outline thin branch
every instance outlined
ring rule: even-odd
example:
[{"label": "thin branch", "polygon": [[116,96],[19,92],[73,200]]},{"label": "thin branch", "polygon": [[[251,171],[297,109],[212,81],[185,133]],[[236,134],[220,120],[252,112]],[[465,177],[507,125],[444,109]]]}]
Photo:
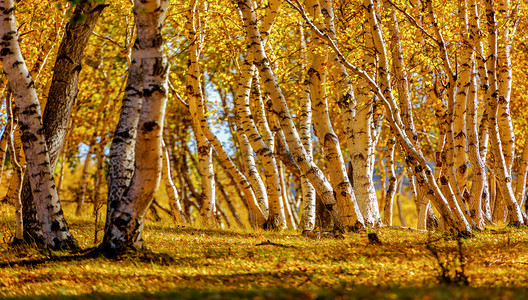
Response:
[{"label": "thin branch", "polygon": [[426,36],[434,41],[439,45],[441,45],[441,43],[434,37],[430,34],[420,25],[418,23],[415,18],[410,15],[404,10],[400,8],[394,3],[390,0],[385,0],[388,2],[396,9],[404,14],[414,26],[421,30]]},{"label": "thin branch", "polygon": [[92,32],[93,35],[103,40],[109,41],[111,43],[115,45],[121,49],[122,51],[127,52],[128,52],[126,47],[120,44],[116,41],[108,37],[104,36],[101,35],[95,32]]},{"label": "thin branch", "polygon": [[[257,246],[268,245],[281,247],[284,248],[296,248],[295,246],[282,244],[278,243],[272,242],[269,240],[262,242],[258,244],[255,245]],[[289,0],[285,0],[287,1]]]},{"label": "thin branch", "polygon": [[188,105],[175,89],[170,80],[168,80],[168,83],[170,91],[175,95],[178,100],[188,109],[189,109],[189,103]]}]

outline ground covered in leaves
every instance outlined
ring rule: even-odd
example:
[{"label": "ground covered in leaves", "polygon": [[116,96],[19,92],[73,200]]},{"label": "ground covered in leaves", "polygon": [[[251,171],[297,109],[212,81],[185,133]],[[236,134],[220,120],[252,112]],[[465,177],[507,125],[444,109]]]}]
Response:
[{"label": "ground covered in leaves", "polygon": [[[9,244],[13,227],[5,207],[0,209],[0,264],[0,296],[11,297],[44,296],[55,298],[68,298],[78,296],[91,299],[128,298],[232,299],[237,298],[270,299],[329,298],[361,299],[406,298],[441,299],[461,298],[528,298],[528,229],[496,227],[477,233],[473,238],[458,240],[441,233],[428,233],[399,229],[381,229],[377,232],[381,245],[369,241],[367,231],[357,234],[352,233],[337,237],[319,233],[308,237],[295,232],[282,233],[244,230],[211,230],[177,226],[168,221],[152,223],[146,227],[145,240],[151,250],[114,259],[98,257],[85,257],[80,253],[54,252],[40,251],[24,246],[13,248]],[[94,225],[90,220],[72,218],[70,225],[74,234],[84,248],[93,247]]]}]

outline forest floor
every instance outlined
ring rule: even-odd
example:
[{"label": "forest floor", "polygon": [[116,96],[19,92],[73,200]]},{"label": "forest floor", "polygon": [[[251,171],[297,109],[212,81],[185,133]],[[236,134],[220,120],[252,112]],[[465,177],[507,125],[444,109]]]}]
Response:
[{"label": "forest floor", "polygon": [[[78,254],[41,251],[25,246],[13,247],[9,245],[13,230],[12,207],[0,205],[0,297],[32,297],[104,299],[110,298],[187,299],[235,299],[240,298],[263,299],[335,299],[388,299],[401,298],[435,299],[472,298],[528,299],[528,229],[515,229],[502,226],[488,229],[468,239],[458,240],[441,233],[428,233],[403,229],[381,229],[376,232],[382,244],[370,244],[367,231],[336,237],[323,234],[307,237],[295,232],[275,232],[240,230],[213,230],[178,226],[167,220],[147,223],[144,237],[147,246],[152,250],[113,259],[98,257],[88,258]],[[69,217],[72,232],[85,249],[94,246],[94,223],[87,212],[84,218]]]}]

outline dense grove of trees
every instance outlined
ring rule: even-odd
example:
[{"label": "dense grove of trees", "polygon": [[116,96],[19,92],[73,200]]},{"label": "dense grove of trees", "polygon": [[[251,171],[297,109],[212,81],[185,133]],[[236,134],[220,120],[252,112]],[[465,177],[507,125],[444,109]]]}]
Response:
[{"label": "dense grove of trees", "polygon": [[[211,227],[235,226],[282,230],[287,228],[307,232],[315,230],[357,231],[367,227],[390,226],[395,215],[405,224],[405,215],[392,209],[402,188],[408,189],[418,215],[418,224],[406,224],[419,229],[453,230],[465,236],[496,221],[523,227],[528,221],[524,208],[528,167],[528,145],[526,141],[526,64],[526,8],[520,1],[464,0],[455,1],[409,0],[187,0],[127,0],[27,1],[16,3],[0,0],[0,58],[5,76],[1,77],[3,132],[0,147],[3,182],[9,182],[5,202],[12,204],[16,228],[15,241],[29,241],[55,249],[78,247],[61,207],[65,169],[78,170],[76,199],[78,215],[86,212],[89,199],[96,218],[106,215],[104,238],[98,250],[108,253],[142,246],[142,231],[147,211],[153,202],[173,216],[174,222]],[[168,208],[154,198],[162,192],[168,196]]]}]

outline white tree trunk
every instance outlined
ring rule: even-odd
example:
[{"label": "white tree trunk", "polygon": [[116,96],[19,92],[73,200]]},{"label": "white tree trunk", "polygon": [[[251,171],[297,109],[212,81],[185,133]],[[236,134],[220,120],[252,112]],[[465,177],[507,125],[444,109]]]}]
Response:
[{"label": "white tree trunk", "polygon": [[453,154],[454,156],[454,168],[459,190],[462,194],[467,193],[468,165],[466,143],[467,137],[466,122],[466,105],[469,86],[471,83],[472,70],[474,62],[473,57],[473,48],[466,37],[469,33],[468,26],[468,19],[466,5],[465,1],[459,1],[459,11],[460,33],[462,41],[460,60],[459,73],[456,80],[456,92],[453,111],[453,124],[454,146]]},{"label": "white tree trunk", "polygon": [[19,38],[14,13],[14,2],[10,0],[0,1],[0,14],[2,18],[0,22],[0,36],[2,36],[2,45],[0,53],[1,62],[13,93],[17,109],[22,136],[23,147],[27,158],[27,165],[28,175],[36,206],[38,218],[41,225],[45,246],[53,249],[70,248],[78,248],[77,243],[69,231],[68,226],[64,218],[58,197],[50,165],[48,150],[43,132],[42,116],[38,98],[33,81],[22,56],[18,42]]},{"label": "white tree trunk", "polygon": [[245,60],[241,69],[242,74],[239,83],[239,90],[236,99],[236,103],[237,115],[240,119],[240,124],[244,131],[251,145],[258,157],[262,161],[266,185],[266,191],[268,199],[269,210],[266,224],[266,228],[271,229],[282,229],[286,227],[286,223],[283,204],[281,200],[281,189],[277,162],[271,148],[265,143],[257,129],[249,107],[249,99],[251,88],[251,83],[255,69],[248,60]]},{"label": "white tree trunk", "polygon": [[174,217],[178,223],[187,223],[186,217],[184,212],[182,208],[177,189],[172,179],[170,161],[168,151],[166,145],[162,140],[162,149],[163,169],[162,173],[163,179],[169,200],[169,204]]},{"label": "white tree trunk", "polygon": [[[469,16],[470,39],[472,43],[472,48],[477,50],[475,51],[481,55],[475,55],[476,67],[478,72],[478,76],[480,80],[480,89],[484,99],[484,109],[478,129],[479,148],[478,151],[482,162],[484,163],[487,158],[489,134],[488,129],[488,108],[487,104],[490,100],[491,94],[490,95],[488,72],[485,60],[484,49],[482,41],[483,34],[480,28],[480,20],[479,7],[476,0],[471,0],[470,5]],[[490,202],[491,196],[489,190],[489,176],[483,183],[484,184],[482,198],[482,203],[481,207],[483,211],[485,219],[491,222],[491,213]]]},{"label": "white tree trunk", "polygon": [[[395,164],[394,158],[396,142],[394,137],[390,137],[387,142],[386,150],[387,152],[386,159],[386,163],[388,175],[389,184],[386,193],[383,209],[384,214],[383,223],[388,226],[392,226],[393,205],[394,199],[397,189],[397,180],[396,173],[394,168]],[[385,192],[383,189],[382,192]]]},{"label": "white tree trunk", "polygon": [[497,80],[499,97],[497,121],[499,126],[499,131],[503,148],[503,152],[508,172],[511,176],[513,163],[515,154],[515,136],[510,111],[510,104],[512,81],[511,45],[516,30],[511,31],[510,28],[512,22],[511,17],[510,4],[509,0],[498,1],[498,13],[503,16],[504,20],[499,32],[501,49],[498,51],[497,64]]},{"label": "white tree trunk", "polygon": [[[484,214],[482,208],[482,202],[489,198],[487,191],[487,176],[484,162],[480,153],[480,143],[477,126],[478,122],[478,118],[477,93],[476,70],[472,71],[471,80],[469,84],[469,92],[467,98],[467,111],[466,120],[468,136],[467,140],[468,150],[468,154],[471,164],[474,178],[470,193],[469,203],[470,215],[474,222],[477,228],[482,229],[485,224]],[[475,38],[479,30],[474,21],[469,22],[470,37],[468,43],[470,43],[468,48],[472,49],[477,42]],[[478,9],[475,0],[470,3],[469,14],[469,19],[472,20],[478,18]],[[473,55],[475,50],[470,50]]]},{"label": "white tree trunk", "polygon": [[216,225],[215,210],[215,187],[214,172],[212,164],[212,147],[205,135],[207,124],[204,112],[205,111],[200,76],[201,76],[199,64],[200,48],[200,42],[202,38],[199,34],[197,35],[195,25],[198,21],[196,5],[198,1],[191,1],[188,13],[186,26],[187,30],[187,38],[190,44],[189,49],[187,84],[186,89],[189,99],[189,108],[192,120],[192,128],[194,132],[197,144],[199,165],[199,171],[202,181],[201,217],[204,226],[208,227]]},{"label": "white tree trunk", "polygon": [[[135,146],[135,166],[134,173],[128,187],[124,192],[120,201],[110,204],[114,206],[107,227],[104,240],[99,248],[110,254],[132,248],[139,248],[143,247],[142,234],[145,214],[152,201],[161,180],[162,166],[162,151],[161,147],[163,122],[167,98],[169,65],[163,51],[163,39],[161,35],[161,31],[169,1],[144,1],[136,0],[134,10],[137,29],[137,40],[134,48],[136,63],[140,66],[142,71],[131,74],[139,77],[132,80],[139,85],[131,86],[137,94],[143,96],[137,129],[137,136]],[[130,159],[128,156],[122,159]]]},{"label": "white tree trunk", "polygon": [[504,199],[509,210],[509,219],[511,224],[515,226],[519,226],[524,224],[523,217],[519,206],[516,200],[512,187],[512,178],[508,170],[507,163],[503,153],[502,142],[500,137],[498,119],[498,109],[499,101],[496,65],[497,67],[497,27],[495,19],[495,10],[492,0],[485,0],[488,26],[488,31],[489,55],[487,61],[487,67],[490,75],[489,77],[491,98],[487,105],[489,110],[489,123],[491,150],[495,159],[494,167],[495,173],[497,177],[501,192],[501,194]]},{"label": "white tree trunk", "polygon": [[[417,179],[424,182],[423,184],[429,188],[428,193],[435,201],[435,205],[449,223],[448,226],[452,226],[463,235],[471,234],[471,228],[461,211],[457,203],[454,203],[453,209],[449,207],[446,199],[436,184],[433,173],[422,154],[416,150],[407,136],[404,131],[402,122],[398,112],[400,110],[394,100],[391,88],[390,77],[388,73],[382,75],[382,80],[387,88],[381,89],[367,73],[353,65],[345,58],[333,40],[329,36],[324,34],[318,30],[316,30],[317,35],[326,38],[331,47],[337,54],[345,66],[359,76],[365,79],[372,88],[378,98],[382,100],[387,112],[387,117],[390,125],[396,134],[400,143],[404,149],[407,155],[407,161],[416,171],[420,175]],[[294,6],[303,16],[312,29],[317,28],[306,15],[301,7]],[[388,65],[385,61],[384,66]]]},{"label": "white tree trunk", "polygon": [[[335,226],[341,230],[345,225],[351,229],[358,229],[364,227],[362,218],[356,203],[341,203],[337,208],[332,187],[321,171],[308,156],[301,141],[298,133],[293,123],[285,98],[271,69],[270,63],[265,53],[257,23],[257,19],[253,9],[253,5],[251,0],[238,0],[237,3],[243,17],[243,21],[248,37],[249,50],[252,52],[255,63],[265,87],[268,91],[272,100],[274,109],[278,115],[282,129],[286,137],[290,150],[301,170],[308,178],[320,195],[324,204],[331,214],[334,221]],[[337,194],[342,191],[336,191]]]},{"label": "white tree trunk", "polygon": [[[302,95],[299,114],[299,134],[304,147],[308,156],[313,160],[312,147],[312,117],[310,93],[309,79],[308,79],[305,65],[306,55],[303,54],[302,71],[302,86],[303,90]],[[303,232],[311,231],[315,228],[316,214],[316,195],[313,187],[305,175],[301,175],[302,202],[302,213],[300,223],[300,227]],[[305,41],[303,27],[301,22],[299,28],[301,39],[301,45],[302,49],[305,49]]]}]

